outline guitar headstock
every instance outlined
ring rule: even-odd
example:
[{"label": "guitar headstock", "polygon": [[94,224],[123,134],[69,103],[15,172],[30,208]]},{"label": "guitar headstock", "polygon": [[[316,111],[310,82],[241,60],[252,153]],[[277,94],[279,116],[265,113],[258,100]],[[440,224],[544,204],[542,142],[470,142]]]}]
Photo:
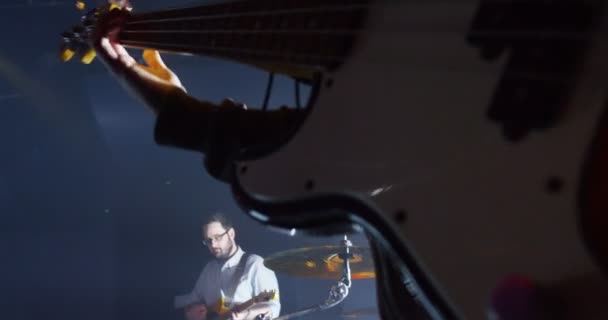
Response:
[{"label": "guitar headstock", "polygon": [[[99,22],[102,18],[110,12],[117,10],[126,10],[130,12],[131,8],[128,1],[124,0],[108,0],[107,4],[101,7],[92,9],[82,16],[79,23],[75,25],[69,30],[61,33],[61,42],[59,56],[62,62],[66,62],[72,59],[75,55],[79,56],[82,63],[89,64],[93,61],[96,55],[95,51],[92,47],[90,41],[92,40]],[[79,9],[83,9],[85,6],[76,4]]]},{"label": "guitar headstock", "polygon": [[276,294],[276,290],[271,290],[269,291],[263,291],[257,295],[252,298],[254,299],[252,299],[254,303],[258,303],[270,301],[270,300],[275,299]]}]

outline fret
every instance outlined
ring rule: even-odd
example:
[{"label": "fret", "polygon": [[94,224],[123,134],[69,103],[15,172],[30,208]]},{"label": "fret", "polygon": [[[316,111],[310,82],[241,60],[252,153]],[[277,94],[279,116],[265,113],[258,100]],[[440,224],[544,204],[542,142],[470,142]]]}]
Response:
[{"label": "fret", "polygon": [[[234,2],[227,2],[222,9],[222,13],[229,16],[224,19],[220,19],[219,24],[219,29],[230,30],[234,30],[236,26],[232,26],[237,22],[235,19],[238,18],[232,15],[238,11],[234,11],[235,7]],[[222,36],[217,44],[216,42],[216,47],[230,47],[237,39],[234,37],[235,33],[227,33],[223,38]]]},{"label": "fret", "polygon": [[289,54],[298,52],[319,55],[325,54],[341,56],[345,54],[352,37],[350,34],[326,34],[294,33],[283,36],[279,36],[273,33],[259,34],[247,33],[248,32],[236,33],[229,32],[223,33],[183,33],[157,32],[147,32],[143,33],[122,33],[118,36],[120,42],[131,40],[141,42],[162,42],[166,41],[175,45],[181,44],[185,46],[195,43],[199,43],[209,46],[231,47],[247,49],[259,49],[265,51],[274,51],[278,53],[282,52]]},{"label": "fret", "polygon": [[[219,20],[231,17],[235,17],[256,16],[261,17],[277,15],[289,15],[299,13],[303,13],[311,16],[315,16],[321,13],[330,13],[342,14],[354,11],[364,10],[370,5],[366,4],[340,5],[332,5],[333,0],[315,7],[309,5],[293,8],[278,8],[267,10],[262,10],[258,9],[246,12],[234,11],[231,13],[222,12],[218,13],[213,12],[218,10],[209,11],[207,6],[198,7],[182,10],[170,11],[171,15],[166,12],[140,14],[136,15],[127,23],[130,25],[141,23],[160,22],[166,22],[178,20],[182,21],[192,19],[215,19]],[[265,3],[263,0],[259,3]]]},{"label": "fret", "polygon": [[191,53],[227,58],[237,58],[240,60],[245,60],[260,63],[272,63],[319,68],[323,65],[330,65],[340,62],[342,58],[337,56],[325,56],[305,54],[287,54],[270,51],[245,49],[228,47],[220,47],[218,46],[212,47],[200,45],[191,45],[175,44],[167,42],[151,42],[145,41],[125,40],[124,44],[131,47],[140,48],[147,48],[151,46],[160,50],[179,53],[185,50]]},{"label": "fret", "polygon": [[368,0],[245,0],[184,9],[175,9],[133,15],[118,37],[121,43],[143,46],[147,43],[154,47],[164,43],[166,49],[181,52],[212,55],[230,54],[229,58],[243,58],[254,61],[266,61],[270,59],[278,59],[282,63],[297,63],[331,69],[337,67],[349,52],[357,30],[361,28],[364,21]]},{"label": "fret", "polygon": [[252,29],[265,30],[278,30],[291,29],[296,27],[311,29],[353,29],[360,26],[361,10],[347,13],[324,12],[311,14],[306,12],[299,12],[284,14],[268,15],[270,14],[252,16],[217,18],[209,19],[206,17],[196,19],[192,17],[179,20],[155,20],[147,22],[139,21],[139,23],[127,24],[125,30],[197,30],[228,29],[232,28],[237,25],[245,25]]}]

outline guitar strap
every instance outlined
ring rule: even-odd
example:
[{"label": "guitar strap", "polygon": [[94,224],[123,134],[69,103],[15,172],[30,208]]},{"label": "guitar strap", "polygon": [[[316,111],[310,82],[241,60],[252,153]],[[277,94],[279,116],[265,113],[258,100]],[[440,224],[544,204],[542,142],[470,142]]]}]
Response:
[{"label": "guitar strap", "polygon": [[233,303],[234,298],[234,295],[239,284],[240,284],[241,280],[244,275],[246,267],[247,262],[251,254],[245,251],[236,267],[235,271],[232,278],[231,284],[232,284],[227,293],[228,293],[231,299],[231,306],[234,302]]}]

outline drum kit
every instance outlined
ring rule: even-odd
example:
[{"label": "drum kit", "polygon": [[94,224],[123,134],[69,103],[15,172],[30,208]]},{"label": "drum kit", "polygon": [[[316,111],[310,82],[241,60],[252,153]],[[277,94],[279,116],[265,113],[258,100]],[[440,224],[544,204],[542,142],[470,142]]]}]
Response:
[{"label": "drum kit", "polygon": [[[275,272],[297,277],[305,278],[335,280],[336,282],[331,286],[328,298],[323,303],[281,316],[273,320],[286,320],[334,307],[343,301],[348,295],[352,280],[375,278],[375,271],[370,248],[361,246],[353,246],[349,238],[345,235],[343,240],[337,245],[329,245],[313,247],[298,248],[279,252],[265,258],[264,265]],[[354,319],[378,315],[376,307],[346,312],[341,314],[342,319]]]}]

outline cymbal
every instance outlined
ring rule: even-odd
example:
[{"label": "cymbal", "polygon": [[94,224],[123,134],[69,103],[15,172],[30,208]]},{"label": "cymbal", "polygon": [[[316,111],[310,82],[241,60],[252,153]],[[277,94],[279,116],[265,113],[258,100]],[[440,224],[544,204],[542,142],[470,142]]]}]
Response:
[{"label": "cymbal", "polygon": [[[268,268],[274,271],[298,277],[321,279],[333,279],[338,280],[342,277],[343,267],[343,260],[337,255],[343,250],[343,246],[335,245],[326,245],[328,246],[308,247],[295,249],[279,252],[265,258],[264,263]],[[369,247],[353,246],[349,249],[353,257],[349,260],[351,269],[351,279],[368,279],[375,278],[375,271],[371,254]]]},{"label": "cymbal", "polygon": [[358,318],[378,315],[378,311],[376,307],[372,307],[368,308],[360,309],[357,310],[345,312],[341,314],[342,319],[343,318]]}]

